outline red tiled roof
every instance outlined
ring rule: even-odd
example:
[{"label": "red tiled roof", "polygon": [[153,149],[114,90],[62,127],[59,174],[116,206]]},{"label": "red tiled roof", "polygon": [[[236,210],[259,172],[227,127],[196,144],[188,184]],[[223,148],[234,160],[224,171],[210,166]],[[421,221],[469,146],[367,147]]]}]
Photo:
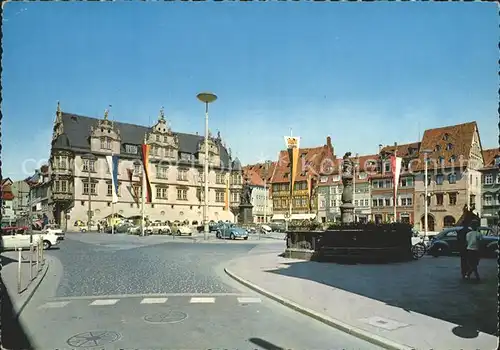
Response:
[{"label": "red tiled roof", "polygon": [[259,186],[264,187],[264,181],[256,171],[247,168],[243,168],[243,176],[247,182],[248,181],[251,185],[255,186]]},{"label": "red tiled roof", "polygon": [[381,153],[392,154],[393,154],[395,149],[397,149],[397,156],[405,158],[409,157],[418,156],[418,153],[420,149],[421,143],[422,142],[412,142],[414,143],[410,143],[398,145],[398,144],[391,146],[386,146],[381,149]]},{"label": "red tiled roof", "polygon": [[14,197],[11,187],[11,181],[5,181],[7,180],[11,180],[7,178],[2,181],[2,199],[5,200],[12,200]]},{"label": "red tiled roof", "polygon": [[[467,166],[468,159],[470,154],[474,134],[477,129],[477,123],[474,121],[472,122],[426,130],[424,133],[420,148],[420,150],[430,150],[428,157],[436,164],[443,167],[448,167]],[[419,171],[424,169],[424,154],[421,152],[419,156],[419,161],[412,168]],[[455,162],[451,161],[454,156]],[[451,148],[447,147],[451,144]],[[442,163],[439,162],[442,158]]]},{"label": "red tiled roof", "polygon": [[500,149],[498,148],[491,148],[493,149],[489,149],[483,150],[484,168],[486,169],[490,168],[494,168],[498,167],[495,164],[495,159],[496,157],[500,157]]},{"label": "red tiled roof", "polygon": [[[259,163],[251,165],[247,165],[243,167],[243,175],[248,174],[249,179],[251,182],[253,177],[256,186],[258,182],[263,184],[258,186],[263,186],[265,177],[268,183],[271,183],[274,172],[278,162],[269,162],[266,174],[266,163]],[[252,173],[255,173],[260,180],[257,180]]]}]

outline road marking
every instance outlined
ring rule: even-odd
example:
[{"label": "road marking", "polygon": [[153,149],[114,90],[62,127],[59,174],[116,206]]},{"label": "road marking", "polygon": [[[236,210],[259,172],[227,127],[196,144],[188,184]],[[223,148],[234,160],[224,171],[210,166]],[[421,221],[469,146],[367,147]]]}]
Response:
[{"label": "road marking", "polygon": [[57,301],[55,302],[48,302],[43,305],[42,305],[38,308],[61,308],[69,304],[71,302],[67,301]]},{"label": "road marking", "polygon": [[252,297],[239,297],[237,298],[239,303],[245,303],[243,304],[252,303],[261,303],[261,299],[260,298]]},{"label": "road marking", "polygon": [[193,297],[190,299],[190,303],[215,303],[215,298],[211,297]]},{"label": "road marking", "polygon": [[98,299],[89,304],[91,306],[96,306],[113,305],[115,304],[120,300],[116,299]]},{"label": "road marking", "polygon": [[240,297],[245,295],[242,293],[152,293],[148,294],[128,294],[106,295],[97,295],[79,296],[55,297],[50,299],[55,301],[62,300],[95,300],[96,298],[105,299],[113,299],[136,298],[143,298],[166,297],[220,297],[233,296]]},{"label": "road marking", "polygon": [[141,302],[141,304],[160,304],[164,303],[169,299],[167,298],[144,298]]}]

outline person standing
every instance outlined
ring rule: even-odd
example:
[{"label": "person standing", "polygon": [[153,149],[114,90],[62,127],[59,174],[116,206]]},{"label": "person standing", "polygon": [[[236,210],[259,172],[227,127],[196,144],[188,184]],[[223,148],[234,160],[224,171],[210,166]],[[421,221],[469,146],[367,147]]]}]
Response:
[{"label": "person standing", "polygon": [[467,254],[467,247],[466,234],[470,231],[470,227],[473,215],[471,211],[469,211],[468,206],[464,204],[462,216],[458,221],[458,226],[463,226],[457,233],[457,240],[460,256],[460,263],[461,275],[464,280],[468,271]]},{"label": "person standing", "polygon": [[472,230],[466,234],[467,250],[467,259],[468,269],[466,274],[466,278],[470,278],[471,274],[474,273],[476,280],[481,280],[478,272],[478,265],[480,260],[479,249],[479,244],[482,239],[482,235],[478,230],[479,226],[479,222],[475,219],[471,224]]}]

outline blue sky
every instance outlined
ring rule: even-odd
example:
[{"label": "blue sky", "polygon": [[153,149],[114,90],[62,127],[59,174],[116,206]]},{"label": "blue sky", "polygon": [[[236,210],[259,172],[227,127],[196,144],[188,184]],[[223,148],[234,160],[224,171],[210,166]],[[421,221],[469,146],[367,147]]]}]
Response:
[{"label": "blue sky", "polygon": [[417,141],[425,129],[475,120],[479,123],[483,148],[497,147],[498,67],[498,17],[496,5],[473,3],[232,3],[55,3],[7,3],[4,9],[3,68],[2,172],[4,177],[23,178],[48,156],[57,100],[65,111],[90,116],[102,116],[107,105],[112,104],[110,116],[118,120],[142,124],[153,124],[162,105],[174,131],[203,132],[204,106],[194,98],[199,91],[214,91],[220,97],[210,108],[210,128],[214,133],[219,130],[235,155],[245,164],[274,158],[284,146],[283,136],[289,132],[302,137],[301,147],[322,145],[329,134],[339,157],[347,151],[363,154],[375,154],[378,145]]}]

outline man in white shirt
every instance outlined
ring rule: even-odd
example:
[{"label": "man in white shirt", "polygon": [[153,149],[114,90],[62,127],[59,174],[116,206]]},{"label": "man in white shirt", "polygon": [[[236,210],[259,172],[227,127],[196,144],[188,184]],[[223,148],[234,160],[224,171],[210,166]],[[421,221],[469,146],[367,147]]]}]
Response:
[{"label": "man in white shirt", "polygon": [[477,220],[473,220],[471,224],[472,231],[471,231],[466,234],[467,250],[467,255],[468,271],[466,276],[468,279],[473,272],[477,281],[480,279],[478,271],[478,266],[480,258],[479,255],[479,245],[482,238],[482,235],[477,231],[479,226],[479,222]]}]

